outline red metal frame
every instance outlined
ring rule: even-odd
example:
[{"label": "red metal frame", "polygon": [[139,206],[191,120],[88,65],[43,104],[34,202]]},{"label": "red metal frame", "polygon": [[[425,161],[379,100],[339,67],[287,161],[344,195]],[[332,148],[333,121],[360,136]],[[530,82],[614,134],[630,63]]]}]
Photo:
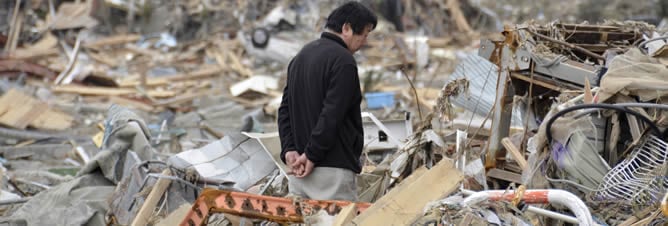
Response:
[{"label": "red metal frame", "polygon": [[[325,210],[328,214],[333,215],[338,214],[342,208],[352,203],[347,201],[296,199],[267,196],[258,195],[240,192],[210,189],[205,189],[195,202],[186,217],[181,223],[182,226],[193,226],[206,225],[209,216],[213,213],[226,213],[249,218],[264,219],[280,223],[304,223],[303,217],[321,210]],[[367,209],[372,204],[368,203],[357,203],[358,214]]]}]

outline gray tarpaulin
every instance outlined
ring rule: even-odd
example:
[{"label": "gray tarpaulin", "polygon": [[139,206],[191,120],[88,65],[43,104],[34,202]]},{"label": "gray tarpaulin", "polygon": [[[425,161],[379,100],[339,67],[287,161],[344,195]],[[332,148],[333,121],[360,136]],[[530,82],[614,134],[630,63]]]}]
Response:
[{"label": "gray tarpaulin", "polygon": [[116,186],[98,172],[82,176],[61,184],[38,194],[25,204],[10,217],[0,220],[0,225],[106,225],[104,218],[108,208],[108,198]]}]

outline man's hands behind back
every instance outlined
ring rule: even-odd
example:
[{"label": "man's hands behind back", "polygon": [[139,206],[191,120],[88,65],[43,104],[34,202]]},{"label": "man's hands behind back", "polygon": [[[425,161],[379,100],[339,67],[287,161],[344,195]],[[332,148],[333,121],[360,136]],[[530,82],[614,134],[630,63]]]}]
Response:
[{"label": "man's hands behind back", "polygon": [[303,178],[307,176],[312,172],[314,167],[314,163],[307,158],[306,154],[300,154],[296,151],[288,151],[285,155],[287,165],[291,171],[289,174],[293,174],[298,178]]}]

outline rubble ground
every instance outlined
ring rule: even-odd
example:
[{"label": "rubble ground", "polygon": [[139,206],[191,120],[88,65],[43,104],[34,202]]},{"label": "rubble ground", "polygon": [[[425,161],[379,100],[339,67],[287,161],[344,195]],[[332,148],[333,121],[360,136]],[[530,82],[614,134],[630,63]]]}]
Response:
[{"label": "rubble ground", "polygon": [[615,1],[587,0],[551,1],[500,0],[384,1],[359,0],[379,15],[380,21],[361,51],[355,54],[364,98],[362,102],[364,135],[363,170],[357,177],[358,202],[305,199],[288,195],[289,168],[281,161],[276,119],[289,62],[302,46],[320,35],[326,14],[345,0],[217,0],[7,0],[0,3],[0,224],[13,225],[346,225],[668,225],[668,140],[668,32],[668,0]]}]

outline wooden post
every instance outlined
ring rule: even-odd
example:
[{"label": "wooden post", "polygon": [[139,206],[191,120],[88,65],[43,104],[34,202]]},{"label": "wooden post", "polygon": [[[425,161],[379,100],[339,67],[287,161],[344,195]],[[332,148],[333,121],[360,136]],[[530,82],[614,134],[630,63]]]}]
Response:
[{"label": "wooden post", "polygon": [[[134,226],[140,226],[147,225],[148,222],[157,204],[171,183],[170,179],[159,178],[144,202],[142,206],[138,212],[131,225]],[[169,169],[165,169],[162,173],[162,175],[169,176],[171,175],[171,171]]]},{"label": "wooden post", "polygon": [[515,160],[523,170],[527,170],[528,168],[528,164],[522,153],[520,151],[512,142],[508,137],[504,137],[501,141],[506,150],[509,151]]}]

